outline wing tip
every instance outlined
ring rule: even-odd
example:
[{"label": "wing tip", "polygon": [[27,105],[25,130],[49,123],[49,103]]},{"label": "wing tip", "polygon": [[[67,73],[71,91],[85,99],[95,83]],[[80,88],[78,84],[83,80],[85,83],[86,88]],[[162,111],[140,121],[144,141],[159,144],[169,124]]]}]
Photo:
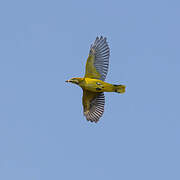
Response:
[{"label": "wing tip", "polygon": [[86,111],[85,113],[84,111],[84,116],[85,116],[87,121],[89,121],[93,123],[93,122],[97,123],[99,121],[100,117],[95,118],[91,117],[90,113],[88,112],[90,111]]},{"label": "wing tip", "polygon": [[103,39],[106,43],[107,40],[107,38],[108,37],[104,36],[100,35],[102,36],[97,36],[95,40],[95,42],[101,40],[102,41]]},{"label": "wing tip", "polygon": [[110,55],[109,51],[110,49],[107,41],[107,37],[99,36],[101,37],[97,36],[94,42],[91,44],[90,48],[90,52],[92,55],[92,50],[93,48],[96,52],[96,49],[100,49],[98,50],[102,51],[106,49]]},{"label": "wing tip", "polygon": [[105,43],[109,43],[107,41],[107,37],[105,36],[100,35],[102,36],[96,36],[96,38],[93,44],[90,45],[93,45],[98,44],[100,42],[104,41]]}]

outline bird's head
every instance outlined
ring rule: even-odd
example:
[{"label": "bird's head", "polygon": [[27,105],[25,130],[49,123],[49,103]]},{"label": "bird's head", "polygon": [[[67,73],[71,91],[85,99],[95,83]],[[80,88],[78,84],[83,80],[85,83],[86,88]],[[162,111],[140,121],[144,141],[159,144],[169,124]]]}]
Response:
[{"label": "bird's head", "polygon": [[82,78],[71,78],[71,79],[64,81],[67,82],[68,82],[79,85],[79,84],[82,80]]}]

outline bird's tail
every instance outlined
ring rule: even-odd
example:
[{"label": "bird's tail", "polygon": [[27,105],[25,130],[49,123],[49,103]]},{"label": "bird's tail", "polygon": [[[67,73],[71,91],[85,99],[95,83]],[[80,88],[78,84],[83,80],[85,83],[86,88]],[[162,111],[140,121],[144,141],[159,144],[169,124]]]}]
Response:
[{"label": "bird's tail", "polygon": [[114,91],[118,93],[124,93],[125,91],[126,86],[124,85],[114,85]]}]

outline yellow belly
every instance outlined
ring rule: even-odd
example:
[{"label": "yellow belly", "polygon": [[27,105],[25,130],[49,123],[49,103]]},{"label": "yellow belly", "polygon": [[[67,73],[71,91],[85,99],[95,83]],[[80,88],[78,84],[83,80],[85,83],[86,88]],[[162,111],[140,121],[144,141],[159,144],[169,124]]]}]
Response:
[{"label": "yellow belly", "polygon": [[83,82],[80,85],[83,89],[94,92],[112,92],[114,91],[114,87],[113,85],[97,79],[87,78],[85,78]]}]

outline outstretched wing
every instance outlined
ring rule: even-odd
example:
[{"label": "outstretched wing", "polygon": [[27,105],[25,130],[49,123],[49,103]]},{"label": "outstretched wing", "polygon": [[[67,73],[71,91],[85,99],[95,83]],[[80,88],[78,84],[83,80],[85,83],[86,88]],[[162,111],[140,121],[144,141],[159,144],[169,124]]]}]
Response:
[{"label": "outstretched wing", "polygon": [[103,92],[100,93],[92,92],[84,90],[83,91],[83,101],[84,115],[85,115],[87,120],[93,122],[98,122],[98,121],[103,114],[104,110],[105,101],[105,97]]},{"label": "outstretched wing", "polygon": [[97,79],[99,79],[103,81],[105,80],[108,70],[109,62],[110,50],[108,44],[106,40],[106,38],[101,36],[100,39],[98,36],[95,41],[91,46],[88,58],[86,64],[86,68],[85,77]]}]

